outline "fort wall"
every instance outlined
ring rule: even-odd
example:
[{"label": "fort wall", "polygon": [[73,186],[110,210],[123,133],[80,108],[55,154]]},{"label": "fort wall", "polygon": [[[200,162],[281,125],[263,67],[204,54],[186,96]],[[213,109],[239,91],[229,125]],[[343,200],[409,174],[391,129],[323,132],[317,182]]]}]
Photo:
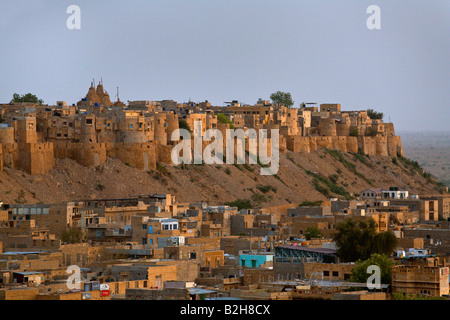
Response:
[{"label": "fort wall", "polygon": [[53,143],[19,143],[17,149],[17,168],[21,169],[28,173],[33,175],[44,174],[46,173],[54,167],[55,163],[53,145]]},{"label": "fort wall", "polygon": [[114,153],[116,158],[120,160],[124,163],[130,166],[138,169],[147,171],[152,170],[156,170],[157,156],[157,144],[150,142],[145,143],[116,143],[114,146]]},{"label": "fort wall", "polygon": [[315,151],[320,148],[325,148],[342,151],[343,152],[358,152],[359,150],[363,153],[371,156],[378,155],[396,157],[398,154],[403,155],[403,150],[400,137],[396,136],[377,136],[373,137],[367,136],[356,137],[348,136],[316,136],[312,137],[292,136],[286,136],[286,146],[288,150],[298,153],[301,152],[305,152],[309,153]]},{"label": "fort wall", "polygon": [[72,159],[76,161],[80,164],[87,167],[94,166],[99,166],[105,163],[107,158],[106,153],[106,143],[91,143],[57,142],[54,155],[57,158],[63,159],[66,158]]}]

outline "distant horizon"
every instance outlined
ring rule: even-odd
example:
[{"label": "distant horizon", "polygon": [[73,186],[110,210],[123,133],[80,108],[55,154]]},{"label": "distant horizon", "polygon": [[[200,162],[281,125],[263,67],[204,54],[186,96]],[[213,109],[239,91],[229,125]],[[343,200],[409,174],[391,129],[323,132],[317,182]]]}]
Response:
[{"label": "distant horizon", "polygon": [[[418,130],[416,131],[409,129],[405,130],[396,130],[396,133],[399,134],[419,133],[424,133],[437,134],[441,133],[442,134],[450,134],[450,129],[445,130],[441,129],[433,130],[432,129],[426,130]],[[395,126],[395,123],[394,124]]]}]

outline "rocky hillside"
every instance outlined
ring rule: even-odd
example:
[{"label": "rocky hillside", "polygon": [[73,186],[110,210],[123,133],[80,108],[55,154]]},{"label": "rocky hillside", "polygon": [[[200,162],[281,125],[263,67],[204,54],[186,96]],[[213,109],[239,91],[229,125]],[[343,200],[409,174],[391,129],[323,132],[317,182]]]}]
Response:
[{"label": "rocky hillside", "polygon": [[221,204],[241,199],[250,201],[252,205],[261,207],[306,201],[324,200],[330,197],[350,198],[364,189],[371,187],[386,188],[393,186],[405,187],[413,193],[436,194],[440,186],[412,162],[402,158],[396,159],[379,156],[367,156],[322,149],[312,153],[293,153],[281,154],[280,169],[276,176],[260,176],[259,165],[190,165],[180,166],[158,165],[158,170],[146,172],[132,168],[115,159],[109,159],[103,166],[95,168],[84,167],[69,159],[57,160],[55,168],[46,174],[37,176],[31,176],[19,170],[7,168],[0,174],[0,201],[7,203],[59,203],[65,201],[95,198],[104,198],[127,197],[139,194],[158,193],[172,193],[182,202],[207,201],[211,204]]}]

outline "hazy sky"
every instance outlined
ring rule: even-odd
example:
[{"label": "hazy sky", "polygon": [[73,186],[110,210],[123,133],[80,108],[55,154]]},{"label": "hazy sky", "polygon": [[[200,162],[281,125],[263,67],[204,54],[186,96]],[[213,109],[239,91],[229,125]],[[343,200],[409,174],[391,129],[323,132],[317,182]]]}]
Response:
[{"label": "hazy sky", "polygon": [[[0,0],[0,103],[10,102],[13,93],[33,93],[50,105],[63,99],[72,105],[85,96],[92,79],[103,80],[105,88],[115,102],[116,87],[120,88],[121,101],[174,99],[179,102],[208,100],[217,106],[235,99],[253,105],[258,98],[269,99],[270,94],[278,90],[291,92],[296,106],[301,102],[341,103],[343,110],[359,110],[372,108],[382,112],[395,123],[397,130],[449,130],[450,76],[450,0],[307,0],[271,0],[128,0],[90,0]],[[69,30],[66,25],[68,6],[75,4],[81,8],[81,30]],[[366,12],[368,5],[378,5],[381,10],[381,30],[369,30],[365,24],[369,16]]]}]

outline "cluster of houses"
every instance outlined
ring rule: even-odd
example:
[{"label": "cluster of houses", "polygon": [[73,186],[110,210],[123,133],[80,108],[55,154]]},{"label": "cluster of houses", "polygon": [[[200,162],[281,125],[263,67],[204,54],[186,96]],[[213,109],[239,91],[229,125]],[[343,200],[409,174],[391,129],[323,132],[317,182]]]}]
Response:
[{"label": "cluster of houses", "polygon": [[[297,203],[259,209],[243,209],[227,206],[212,206],[207,203],[179,203],[173,194],[151,194],[119,199],[89,199],[56,204],[2,204],[0,212],[0,299],[61,300],[147,299],[152,300],[240,299],[283,300],[310,299],[334,299],[379,300],[390,299],[392,293],[399,293],[438,297],[449,297],[450,211],[450,197],[445,195],[410,195],[407,191],[394,187],[387,190],[375,189],[363,190],[357,200],[330,199],[319,203]],[[378,290],[369,290],[365,284],[350,281],[355,262],[340,262],[333,237],[338,224],[347,219],[359,221],[375,220],[378,232],[392,231],[399,241],[390,258],[397,262],[392,271],[392,281]],[[67,269],[75,266],[80,272],[78,287],[71,285],[71,273]],[[311,228],[319,230],[321,235],[307,237]]]}]

